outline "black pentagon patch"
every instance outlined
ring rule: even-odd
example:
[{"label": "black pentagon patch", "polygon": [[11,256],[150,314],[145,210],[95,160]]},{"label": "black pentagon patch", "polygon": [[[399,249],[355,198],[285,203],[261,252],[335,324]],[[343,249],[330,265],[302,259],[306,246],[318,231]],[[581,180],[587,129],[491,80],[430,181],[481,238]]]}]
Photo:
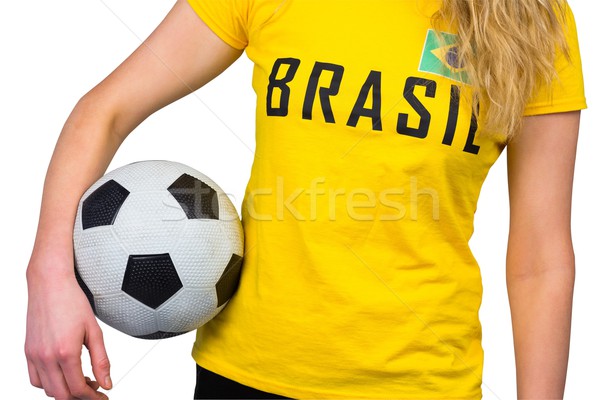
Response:
[{"label": "black pentagon patch", "polygon": [[95,303],[93,295],[91,291],[83,280],[79,273],[77,269],[77,267],[75,267],[75,276],[77,281],[87,298],[91,306],[94,313],[95,314],[96,314],[96,310]]},{"label": "black pentagon patch", "polygon": [[83,201],[82,208],[82,224],[84,230],[90,228],[100,226],[113,225],[119,210],[128,196],[130,192],[114,180],[109,180],[94,191]]},{"label": "black pentagon patch", "polygon": [[216,289],[218,301],[217,308],[224,304],[230,299],[237,289],[239,282],[243,257],[241,257],[233,253],[222,275],[216,285]]},{"label": "black pentagon patch", "polygon": [[188,219],[219,219],[219,205],[217,193],[213,188],[200,180],[188,174],[183,174],[167,189],[178,202],[185,213]]},{"label": "black pentagon patch", "polygon": [[158,308],[162,304],[171,297],[183,287],[182,283],[173,264],[169,254],[157,254],[155,255],[130,255],[128,261],[123,281],[122,288],[123,291],[142,303],[154,309]]},{"label": "black pentagon patch", "polygon": [[187,332],[166,332],[158,331],[156,332],[151,334],[138,336],[135,336],[136,338],[154,340],[158,340],[172,337],[180,335],[185,333]]}]

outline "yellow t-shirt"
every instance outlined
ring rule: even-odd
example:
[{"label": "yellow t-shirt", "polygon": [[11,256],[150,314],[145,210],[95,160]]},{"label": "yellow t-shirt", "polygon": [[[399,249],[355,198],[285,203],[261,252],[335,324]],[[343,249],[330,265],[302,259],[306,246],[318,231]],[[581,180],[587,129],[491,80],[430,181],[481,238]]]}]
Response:
[{"label": "yellow t-shirt", "polygon": [[[199,331],[192,355],[201,366],[246,385],[293,398],[480,399],[483,354],[478,314],[482,293],[480,271],[468,245],[480,189],[489,169],[505,147],[501,137],[480,134],[472,121],[467,89],[460,89],[459,80],[465,79],[449,50],[443,50],[429,22],[437,2],[409,0],[188,0],[203,21],[230,46],[245,50],[254,64],[253,86],[257,96],[256,154],[242,212],[246,240],[244,265],[239,289],[226,308]],[[586,108],[575,26],[569,13],[569,38],[573,63],[557,60],[561,80],[549,91],[537,94],[525,111],[529,115]]]}]

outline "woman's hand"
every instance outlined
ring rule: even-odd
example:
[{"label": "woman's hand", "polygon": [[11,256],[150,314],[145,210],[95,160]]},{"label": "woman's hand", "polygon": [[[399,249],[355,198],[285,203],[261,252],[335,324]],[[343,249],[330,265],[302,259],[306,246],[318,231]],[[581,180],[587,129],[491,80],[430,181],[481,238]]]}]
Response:
[{"label": "woman's hand", "polygon": [[[25,346],[30,381],[32,385],[44,389],[47,395],[59,399],[109,399],[106,395],[98,391],[99,387],[107,390],[112,387],[109,361],[104,345],[102,333],[86,297],[75,279],[72,260],[62,260],[34,254],[30,263],[28,278],[29,297],[27,317],[27,332]],[[95,382],[82,374],[81,354],[83,344],[87,347],[90,355]],[[44,263],[61,263],[66,264],[60,270],[71,272],[63,274],[54,274],[55,268],[45,268]]]}]

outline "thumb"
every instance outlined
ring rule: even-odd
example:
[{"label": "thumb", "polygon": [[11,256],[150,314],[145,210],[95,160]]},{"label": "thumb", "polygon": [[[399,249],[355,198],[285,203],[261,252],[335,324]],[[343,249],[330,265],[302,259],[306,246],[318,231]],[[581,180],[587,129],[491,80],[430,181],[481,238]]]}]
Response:
[{"label": "thumb", "polygon": [[89,352],[92,366],[92,370],[97,382],[98,382],[103,389],[108,390],[112,389],[112,381],[110,377],[110,363],[106,351],[104,343],[102,331],[98,325],[96,324],[88,329],[87,339],[85,344]]}]

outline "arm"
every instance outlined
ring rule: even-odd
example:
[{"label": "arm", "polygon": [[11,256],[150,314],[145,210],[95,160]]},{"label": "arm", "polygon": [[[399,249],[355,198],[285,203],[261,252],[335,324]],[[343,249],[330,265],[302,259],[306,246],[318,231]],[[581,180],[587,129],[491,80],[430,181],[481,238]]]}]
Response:
[{"label": "arm", "polygon": [[510,205],[510,229],[508,245],[506,277],[512,319],[517,376],[518,399],[562,399],[565,385],[569,348],[571,314],[575,269],[570,227],[572,185],[580,112],[570,112],[529,117],[525,118],[522,134],[508,146],[508,174]]},{"label": "arm", "polygon": [[[33,385],[44,389],[49,396],[64,399],[78,398],[85,399],[107,398],[97,391],[99,385],[110,390],[109,364],[102,338],[102,333],[87,302],[74,277],[72,234],[77,204],[84,191],[103,174],[121,143],[134,128],[155,111],[199,88],[216,76],[240,56],[241,51],[232,48],[219,39],[198,17],[185,1],[180,0],[146,41],[109,76],[80,100],[64,125],[47,172],[36,239],[27,271],[29,295],[25,349],[30,379]],[[83,344],[90,352],[94,375],[98,383],[88,380],[83,376],[80,357]]]}]

